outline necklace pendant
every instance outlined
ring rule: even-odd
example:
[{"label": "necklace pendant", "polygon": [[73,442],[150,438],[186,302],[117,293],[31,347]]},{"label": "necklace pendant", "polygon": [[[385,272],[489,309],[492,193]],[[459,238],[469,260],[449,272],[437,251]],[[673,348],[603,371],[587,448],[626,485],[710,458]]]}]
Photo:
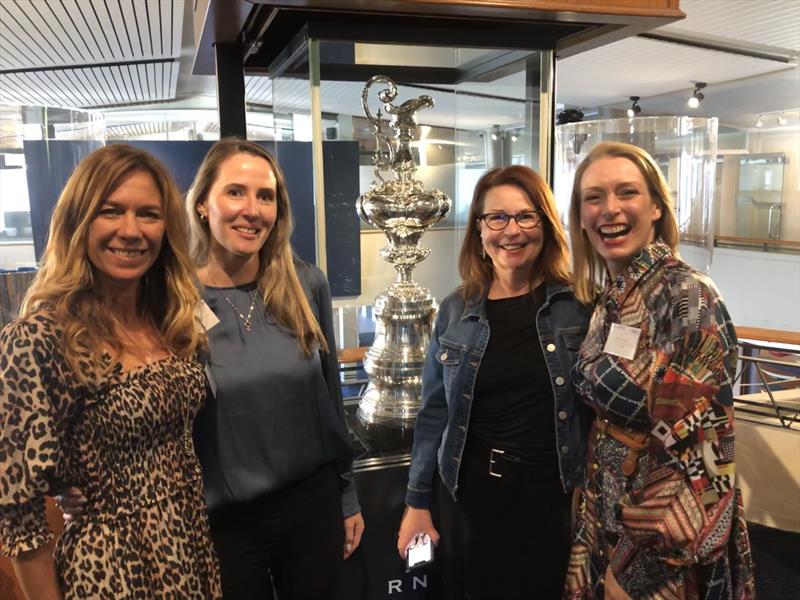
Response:
[{"label": "necklace pendant", "polygon": [[243,321],[243,328],[245,332],[249,332],[252,330],[252,326],[251,321],[248,319]]}]

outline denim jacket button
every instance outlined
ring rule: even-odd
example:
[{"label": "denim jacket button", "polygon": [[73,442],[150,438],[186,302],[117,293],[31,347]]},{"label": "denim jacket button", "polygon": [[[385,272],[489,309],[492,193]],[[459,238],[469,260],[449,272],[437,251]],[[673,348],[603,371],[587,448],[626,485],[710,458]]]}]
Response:
[{"label": "denim jacket button", "polygon": [[569,450],[569,447],[565,445],[561,446],[560,450],[562,454],[568,454]]},{"label": "denim jacket button", "polygon": [[556,349],[556,345],[552,343],[548,343],[550,344],[547,344],[546,348],[548,352],[554,352]]},{"label": "denim jacket button", "polygon": [[447,360],[448,355],[446,351],[440,355],[441,360],[443,361]]},{"label": "denim jacket button", "polygon": [[558,375],[555,379],[555,381],[556,385],[560,386],[564,384],[565,381],[563,377],[559,376]]},{"label": "denim jacket button", "polygon": [[567,412],[562,410],[563,411],[559,411],[558,416],[559,419],[563,421],[564,420],[566,420],[568,416]]}]

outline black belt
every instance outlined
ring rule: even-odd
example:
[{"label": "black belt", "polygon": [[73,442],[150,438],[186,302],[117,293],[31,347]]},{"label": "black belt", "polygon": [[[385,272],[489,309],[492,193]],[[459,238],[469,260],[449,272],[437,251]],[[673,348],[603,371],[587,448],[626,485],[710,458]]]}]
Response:
[{"label": "black belt", "polygon": [[555,478],[559,478],[558,459],[555,453],[546,453],[542,460],[534,460],[524,459],[503,449],[494,447],[482,440],[472,439],[466,443],[464,454],[474,468],[485,471],[490,477],[515,481],[530,481]]}]

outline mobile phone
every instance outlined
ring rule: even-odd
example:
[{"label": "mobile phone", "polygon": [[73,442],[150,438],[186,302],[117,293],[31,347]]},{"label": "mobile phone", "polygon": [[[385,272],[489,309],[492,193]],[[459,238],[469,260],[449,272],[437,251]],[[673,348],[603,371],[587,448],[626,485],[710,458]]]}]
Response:
[{"label": "mobile phone", "polygon": [[406,572],[419,568],[433,561],[433,545],[429,536],[423,532],[416,535],[407,548],[406,559]]}]

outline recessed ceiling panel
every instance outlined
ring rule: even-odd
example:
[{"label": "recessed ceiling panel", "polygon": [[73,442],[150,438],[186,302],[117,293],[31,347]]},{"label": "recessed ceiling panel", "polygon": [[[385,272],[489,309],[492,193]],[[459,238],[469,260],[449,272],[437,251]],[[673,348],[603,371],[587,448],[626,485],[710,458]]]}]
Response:
[{"label": "recessed ceiling panel", "polygon": [[87,108],[154,102],[174,98],[181,45],[184,0],[3,0],[0,4],[0,102],[16,104]]}]

